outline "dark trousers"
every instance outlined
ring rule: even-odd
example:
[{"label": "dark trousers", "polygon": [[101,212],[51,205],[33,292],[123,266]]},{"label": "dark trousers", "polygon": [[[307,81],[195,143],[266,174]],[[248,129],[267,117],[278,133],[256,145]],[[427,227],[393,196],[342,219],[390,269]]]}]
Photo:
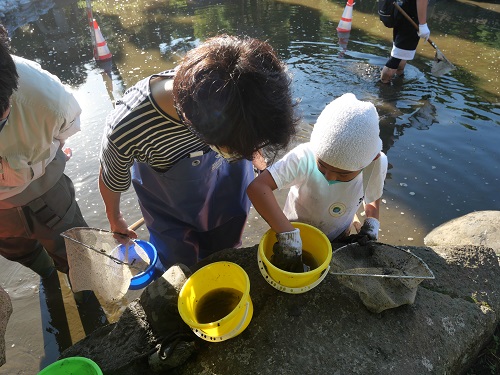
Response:
[{"label": "dark trousers", "polygon": [[83,217],[76,201],[74,187],[70,178],[63,174],[56,184],[44,194],[24,206],[7,209],[0,209],[0,255],[9,260],[17,262],[29,267],[44,248],[53,259],[57,269],[64,273],[68,273],[68,265],[64,238],[59,234],[74,227],[88,227]]}]

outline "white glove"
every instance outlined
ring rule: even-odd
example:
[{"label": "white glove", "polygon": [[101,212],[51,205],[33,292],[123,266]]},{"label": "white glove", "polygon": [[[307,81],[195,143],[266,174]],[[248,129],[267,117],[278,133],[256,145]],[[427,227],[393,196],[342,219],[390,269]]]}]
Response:
[{"label": "white glove", "polygon": [[359,235],[363,235],[367,236],[370,240],[377,240],[378,238],[378,234],[380,226],[380,222],[376,218],[368,217],[364,220],[364,222],[360,230]]},{"label": "white glove", "polygon": [[273,256],[271,261],[276,267],[289,272],[304,272],[310,270],[302,263],[302,242],[299,229],[294,230],[289,232],[277,233],[276,236],[278,242],[275,243],[273,247]]},{"label": "white glove", "polygon": [[302,255],[302,241],[300,236],[300,232],[299,228],[289,232],[277,233],[276,236],[280,250],[280,251],[284,257],[289,258],[297,257]]},{"label": "white glove", "polygon": [[427,25],[427,23],[423,24],[419,24],[419,27],[418,36],[426,41],[427,41],[430,36],[430,31]]}]

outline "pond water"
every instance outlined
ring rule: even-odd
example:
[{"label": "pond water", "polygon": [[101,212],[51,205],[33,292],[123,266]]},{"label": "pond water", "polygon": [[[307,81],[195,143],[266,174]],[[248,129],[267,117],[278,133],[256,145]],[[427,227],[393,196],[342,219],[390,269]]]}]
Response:
[{"label": "pond water", "polygon": [[[82,131],[66,143],[73,149],[73,157],[65,170],[75,183],[80,205],[89,225],[107,229],[103,205],[97,189],[98,154],[104,119],[125,89],[147,75],[174,67],[183,53],[208,37],[222,32],[256,37],[268,40],[287,63],[294,78],[294,96],[301,101],[298,109],[303,121],[298,141],[307,141],[316,118],[327,103],[346,92],[353,92],[359,99],[374,102],[380,114],[381,136],[389,164],[382,205],[380,241],[396,245],[422,246],[425,235],[435,227],[451,219],[479,210],[499,210],[500,142],[500,39],[500,5],[481,1],[439,1],[430,3],[428,22],[433,40],[457,69],[440,78],[430,74],[435,51],[428,43],[420,42],[416,58],[408,66],[404,77],[387,86],[377,83],[380,71],[390,53],[392,31],[384,27],[378,19],[375,1],[358,0],[354,6],[352,26],[346,51],[340,46],[336,29],[346,1],[336,0],[229,0],[225,1],[177,0],[93,1],[92,10],[113,57],[112,62],[101,66],[94,62],[85,1],[43,0],[5,14],[1,20],[9,29],[15,54],[34,60],[72,86],[83,109]],[[0,259],[0,284],[11,293],[15,310],[7,329],[7,364],[0,368],[0,373],[34,373],[56,359],[58,351],[84,337],[86,331],[78,319],[78,314],[69,294],[63,296],[69,323],[66,328],[55,328],[57,322],[44,323],[44,301],[39,291],[38,278],[20,266]],[[253,210],[245,232],[244,246],[256,244],[268,226]],[[131,223],[141,217],[133,191],[126,193],[123,209]],[[104,305],[109,321],[116,319],[116,310]],[[147,239],[147,232],[142,228],[139,234]],[[284,196],[282,192],[277,194],[282,203]]]}]

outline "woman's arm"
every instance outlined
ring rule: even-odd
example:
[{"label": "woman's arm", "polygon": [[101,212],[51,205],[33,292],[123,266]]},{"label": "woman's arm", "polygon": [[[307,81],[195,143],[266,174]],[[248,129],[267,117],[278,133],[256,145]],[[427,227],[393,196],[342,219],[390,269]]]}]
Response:
[{"label": "woman's arm", "polygon": [[105,205],[106,214],[109,222],[111,231],[122,234],[134,239],[138,237],[136,233],[132,230],[129,230],[126,222],[121,213],[120,208],[120,203],[121,193],[111,191],[104,183],[102,177],[102,170],[100,167],[99,176],[99,189],[100,193]]}]

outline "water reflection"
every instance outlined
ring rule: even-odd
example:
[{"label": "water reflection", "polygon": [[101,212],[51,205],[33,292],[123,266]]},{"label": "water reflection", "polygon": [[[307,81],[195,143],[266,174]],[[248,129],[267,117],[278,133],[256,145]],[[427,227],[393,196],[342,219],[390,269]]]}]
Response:
[{"label": "water reflection", "polygon": [[[30,23],[16,26],[20,27],[10,32],[14,40],[19,37],[23,41],[20,49],[16,42],[12,43],[15,53],[26,56],[40,63],[46,69],[60,77],[63,81],[73,86],[78,86],[85,81],[85,76],[84,62],[89,60],[92,56],[91,44],[87,25],[84,21],[84,15],[78,7],[76,1],[57,1],[47,13]],[[7,26],[10,31],[14,26],[8,23],[11,19],[7,18]]]},{"label": "water reflection", "polygon": [[[93,2],[95,15],[118,64],[123,63],[129,67],[130,58],[140,62],[140,55],[156,52],[152,57],[142,56],[143,73],[149,74],[162,67],[161,62],[172,65],[172,60],[163,61],[159,53],[160,45],[172,45],[177,39],[192,40],[202,39],[221,32],[244,34],[267,39],[286,57],[291,42],[300,41],[316,42],[337,41],[335,29],[346,2],[337,1],[320,5],[313,1],[302,1],[304,5],[268,0],[236,0],[223,2],[191,1],[181,0],[161,3],[143,0],[136,2]],[[461,69],[453,74],[468,86],[480,84],[483,90],[499,95],[498,66],[492,62],[499,60],[499,42],[496,36],[499,25],[497,14],[500,10],[500,5],[446,0],[431,3],[429,10],[429,22],[433,38],[449,59]],[[58,49],[68,51],[67,55],[73,59],[89,57],[91,47],[82,5],[70,0],[62,0],[52,3],[45,0],[38,0],[26,9],[15,9],[1,19],[17,37],[31,37],[33,42],[17,48],[21,51],[28,48],[50,67],[52,59],[56,65],[60,57],[42,53],[41,46],[49,44],[44,52],[61,53]],[[351,45],[352,52],[367,52],[386,58],[389,52],[391,30],[381,26],[376,13],[376,3],[359,1],[354,8],[351,39],[358,41],[358,47]],[[431,46],[421,43],[418,57],[414,63],[420,68],[431,65],[429,59],[435,54]],[[73,30],[71,34],[63,32],[65,25],[61,18],[63,12]],[[52,40],[51,34],[55,30],[60,33],[60,40]],[[137,74],[128,84],[138,79]]]},{"label": "water reflection", "polygon": [[[376,3],[360,1],[355,4],[348,48],[339,38],[336,28],[346,2],[339,0],[321,5],[312,0],[308,1],[236,0],[222,2],[177,0],[165,3],[147,0],[111,2],[93,1],[93,11],[113,56],[111,64],[98,67],[92,58],[92,49],[84,5],[70,0],[54,2],[49,11],[45,8],[51,5],[43,0],[32,3],[25,17],[7,14],[4,20],[12,34],[12,44],[17,54],[39,61],[42,66],[79,90],[79,98],[85,105],[85,130],[78,140],[80,148],[70,166],[89,217],[103,227],[107,224],[99,215],[101,202],[95,187],[99,135],[106,115],[126,88],[145,76],[174,66],[183,54],[204,39],[221,32],[249,35],[269,40],[287,62],[294,77],[295,96],[301,100],[299,111],[306,123],[312,124],[327,103],[346,92],[353,92],[358,98],[374,102],[381,116],[381,134],[385,151],[392,165],[411,169],[414,176],[424,180],[432,171],[415,168],[416,155],[400,142],[405,137],[412,144],[441,141],[436,151],[438,155],[453,153],[448,146],[455,143],[484,151],[485,157],[499,156],[494,144],[499,138],[498,86],[498,64],[490,63],[498,59],[498,41],[494,36],[498,29],[500,5],[482,3],[443,1],[431,3],[429,22],[434,39],[459,69],[442,77],[433,77],[430,72],[434,50],[425,43],[421,43],[416,59],[407,67],[405,76],[389,85],[379,85],[378,80],[380,67],[385,63],[390,49],[391,31],[381,26],[376,13]],[[460,210],[442,211],[433,206],[424,211],[416,195],[406,196],[395,168],[390,170],[389,180],[399,181],[395,186],[389,182],[386,188],[389,199],[402,199],[415,218],[424,217],[422,233],[460,213],[498,207],[498,202],[465,203]],[[462,171],[449,165],[441,185],[457,180]],[[494,167],[481,173],[490,188],[499,185]],[[449,157],[450,164],[459,165],[470,163],[466,153]],[[425,199],[439,198],[447,189],[443,189]],[[454,185],[449,194],[459,195],[460,185]],[[389,236],[387,240],[403,241]],[[131,195],[130,208],[135,204]]]},{"label": "water reflection", "polygon": [[[416,156],[401,141],[404,137],[414,144],[423,144],[430,140],[441,145],[430,158],[452,153],[448,146],[455,143],[482,150],[487,158],[499,155],[494,146],[499,137],[498,87],[498,64],[490,63],[498,58],[498,41],[494,36],[498,29],[500,5],[482,3],[443,1],[431,3],[429,22],[434,38],[459,69],[440,78],[430,75],[430,68],[435,50],[421,42],[417,57],[408,67],[404,77],[388,85],[379,85],[378,80],[380,67],[385,63],[390,49],[390,30],[383,27],[378,20],[375,3],[360,1],[355,5],[348,49],[346,38],[339,40],[336,28],[346,2],[340,0],[320,5],[312,0],[308,1],[236,0],[221,2],[176,0],[165,3],[147,0],[111,2],[93,1],[93,11],[113,56],[113,60],[102,67],[92,60],[92,48],[84,4],[69,0],[50,3],[42,0],[33,3],[22,12],[7,13],[3,20],[12,34],[12,43],[16,53],[39,62],[47,69],[78,90],[80,100],[85,107],[85,130],[77,141],[80,148],[70,166],[89,216],[103,226],[107,223],[99,217],[100,199],[95,188],[99,139],[105,117],[124,90],[145,76],[174,66],[183,54],[204,39],[221,32],[244,34],[269,40],[287,62],[294,77],[295,96],[301,100],[299,110],[305,123],[312,124],[327,103],[346,92],[353,92],[358,98],[375,102],[381,117],[381,137],[391,165],[410,168],[415,177],[426,179],[430,172],[414,167]],[[433,207],[424,212],[414,195],[406,198],[400,184],[393,185],[389,182],[386,189],[390,199],[403,199],[414,217],[432,217],[424,221],[422,233],[460,213],[499,206],[496,201],[462,205],[461,211],[441,211]],[[497,171],[495,168],[481,172],[489,187],[498,186]],[[458,179],[462,171],[449,165],[442,185]],[[450,164],[459,165],[472,162],[463,153],[449,158]],[[392,168],[388,180],[401,180]],[[449,193],[459,195],[460,185],[455,184]],[[465,15],[474,19],[467,19],[467,33],[464,33]],[[428,198],[433,199],[443,194],[445,189]]]}]

